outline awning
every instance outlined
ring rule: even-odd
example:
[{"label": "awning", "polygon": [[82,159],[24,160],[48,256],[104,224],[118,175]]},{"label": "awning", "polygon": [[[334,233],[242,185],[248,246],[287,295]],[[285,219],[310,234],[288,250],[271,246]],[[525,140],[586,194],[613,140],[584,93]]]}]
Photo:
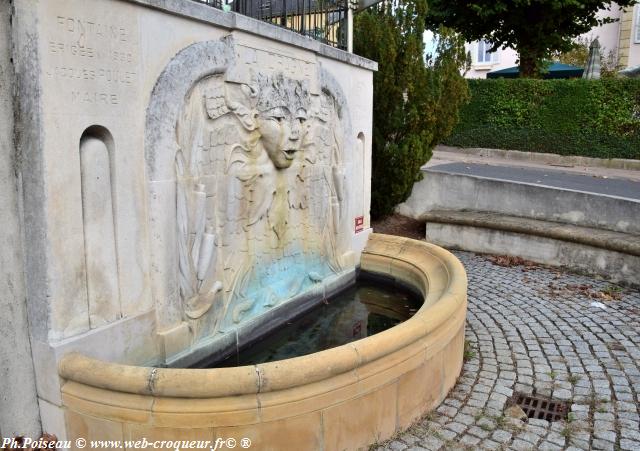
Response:
[{"label": "awning", "polygon": [[[556,79],[577,78],[582,77],[584,69],[576,66],[554,62],[549,65],[543,76],[544,79]],[[493,71],[487,73],[487,78],[491,79],[500,78],[519,78],[519,66],[515,66],[509,68]]]}]

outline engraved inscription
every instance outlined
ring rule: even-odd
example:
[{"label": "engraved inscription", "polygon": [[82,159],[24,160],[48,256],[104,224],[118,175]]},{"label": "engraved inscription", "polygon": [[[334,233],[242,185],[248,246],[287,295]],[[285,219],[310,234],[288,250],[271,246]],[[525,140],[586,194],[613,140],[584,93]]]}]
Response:
[{"label": "engraved inscription", "polygon": [[131,90],[136,89],[138,78],[137,67],[138,59],[134,28],[115,20],[110,22],[108,18],[98,20],[94,18],[71,15],[59,14],[50,18],[46,43],[46,58],[42,68],[46,78],[56,83],[54,92],[72,105],[85,106],[93,105],[100,107],[111,108],[122,104],[122,100],[131,95]]},{"label": "engraved inscription", "polygon": [[73,103],[102,104],[103,105],[116,105],[120,103],[117,94],[102,93],[94,92],[87,92],[73,91],[71,95],[72,104]]},{"label": "engraved inscription", "polygon": [[82,37],[95,37],[101,39],[111,40],[117,42],[127,42],[130,40],[129,35],[129,31],[125,28],[119,25],[102,23],[95,21],[74,17],[67,17],[58,15],[56,19],[62,30],[74,35],[78,34]]},{"label": "engraved inscription", "polygon": [[47,75],[61,79],[80,80],[95,80],[106,83],[110,83],[130,85],[135,82],[136,72],[121,71],[117,69],[103,69],[105,68],[96,69],[77,67],[61,67],[57,66],[47,71]]}]

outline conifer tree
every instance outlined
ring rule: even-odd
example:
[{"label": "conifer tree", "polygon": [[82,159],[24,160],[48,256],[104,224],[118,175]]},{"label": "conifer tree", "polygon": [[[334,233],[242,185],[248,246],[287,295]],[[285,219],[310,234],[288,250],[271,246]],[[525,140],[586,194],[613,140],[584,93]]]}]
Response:
[{"label": "conifer tree", "polygon": [[386,1],[356,15],[354,30],[354,52],[379,63],[379,70],[374,75],[374,90],[372,157],[372,217],[377,218],[390,214],[395,206],[409,196],[414,183],[421,178],[420,167],[428,161],[435,145],[450,133],[457,122],[459,109],[469,96],[466,80],[461,76],[461,69],[467,64],[463,41],[456,33],[443,29],[439,30],[438,46],[434,56],[426,56],[423,38],[427,8],[427,0],[395,0]]}]

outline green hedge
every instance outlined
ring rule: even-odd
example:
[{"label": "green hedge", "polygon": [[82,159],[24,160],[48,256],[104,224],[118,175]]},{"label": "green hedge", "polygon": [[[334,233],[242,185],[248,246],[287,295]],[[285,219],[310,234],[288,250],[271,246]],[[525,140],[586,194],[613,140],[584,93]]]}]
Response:
[{"label": "green hedge", "polygon": [[465,147],[478,147],[554,153],[604,158],[623,158],[640,159],[640,79],[564,80],[499,79],[495,80],[470,80],[471,100],[462,110],[459,124],[443,144]]}]

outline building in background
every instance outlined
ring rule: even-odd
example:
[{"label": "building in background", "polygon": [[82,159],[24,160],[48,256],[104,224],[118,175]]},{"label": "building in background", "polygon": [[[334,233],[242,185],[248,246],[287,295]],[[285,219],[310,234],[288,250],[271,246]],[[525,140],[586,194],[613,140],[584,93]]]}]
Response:
[{"label": "building in background", "polygon": [[[608,56],[611,51],[620,70],[640,65],[640,2],[633,7],[623,9],[614,5],[610,10],[601,10],[598,14],[599,18],[610,17],[618,20],[595,28],[582,36],[590,41],[597,37],[601,45],[603,58]],[[485,41],[476,41],[465,45],[471,56],[471,68],[465,75],[466,78],[485,78],[488,72],[512,67],[517,65],[518,57],[517,51],[512,48],[500,49],[494,52],[490,52],[491,44]]]}]

